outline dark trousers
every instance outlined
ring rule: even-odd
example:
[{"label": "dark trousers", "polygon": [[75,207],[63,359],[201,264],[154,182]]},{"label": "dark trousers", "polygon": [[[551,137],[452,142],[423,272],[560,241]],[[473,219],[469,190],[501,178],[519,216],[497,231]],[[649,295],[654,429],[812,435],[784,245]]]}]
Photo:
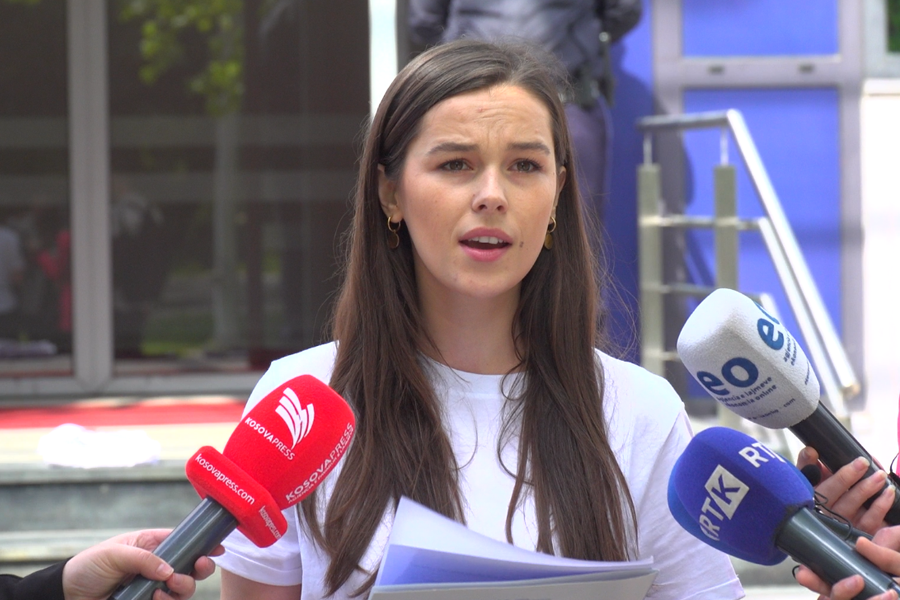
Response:
[{"label": "dark trousers", "polygon": [[21,332],[22,324],[22,318],[18,309],[14,309],[13,311],[0,314],[0,339],[12,339],[17,340]]},{"label": "dark trousers", "polygon": [[579,189],[590,219],[599,224],[603,222],[604,207],[609,195],[609,176],[610,164],[609,157],[612,139],[610,110],[601,94],[597,99],[593,107],[586,109],[575,103],[566,103],[565,108],[574,150]]}]

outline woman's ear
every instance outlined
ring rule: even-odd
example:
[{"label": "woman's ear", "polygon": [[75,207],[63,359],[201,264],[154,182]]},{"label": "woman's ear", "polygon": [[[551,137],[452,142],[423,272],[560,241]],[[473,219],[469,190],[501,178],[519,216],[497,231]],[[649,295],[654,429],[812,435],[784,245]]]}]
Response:
[{"label": "woman's ear", "polygon": [[379,200],[383,211],[388,218],[394,222],[398,222],[402,220],[402,212],[397,201],[396,186],[396,182],[387,176],[385,170],[384,165],[378,165],[378,188]]},{"label": "woman's ear", "polygon": [[559,197],[566,181],[567,175],[567,171],[565,166],[560,166],[558,170],[557,179],[556,195],[554,200],[553,209],[551,215],[555,218],[556,213],[556,209],[559,199]]}]

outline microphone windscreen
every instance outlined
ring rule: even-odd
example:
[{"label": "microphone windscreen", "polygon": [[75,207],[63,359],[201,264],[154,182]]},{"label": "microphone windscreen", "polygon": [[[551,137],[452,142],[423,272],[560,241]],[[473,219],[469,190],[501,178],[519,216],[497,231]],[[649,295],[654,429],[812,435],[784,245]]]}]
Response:
[{"label": "microphone windscreen", "polygon": [[229,514],[236,518],[239,529],[258,547],[268,547],[281,538],[287,529],[287,523],[280,508],[267,490],[239,467],[212,447],[207,446],[198,450],[186,465],[186,476],[202,498],[210,497],[220,504]]},{"label": "microphone windscreen", "polygon": [[677,340],[677,352],[682,362],[700,384],[719,402],[743,418],[772,429],[788,428],[809,417],[818,407],[820,394],[819,383],[804,352],[780,322],[747,296],[733,290],[722,288],[716,290],[701,302],[687,320]]},{"label": "microphone windscreen", "polygon": [[[740,548],[727,546],[717,539],[707,536],[703,531],[698,520],[687,511],[678,496],[674,485],[669,484],[667,495],[667,502],[670,512],[681,527],[695,537],[720,551],[749,562],[757,562],[758,557],[745,552]],[[787,556],[782,553],[778,555],[773,555],[771,564],[778,564]]]},{"label": "microphone windscreen", "polygon": [[282,510],[300,501],[315,489],[335,466],[348,448],[354,432],[355,420],[351,407],[333,390],[311,375],[303,375],[283,383],[266,396],[243,417],[226,444],[223,454],[269,491]]},{"label": "microphone windscreen", "polygon": [[822,475],[821,468],[816,464],[806,464],[801,470],[801,472],[813,487],[814,487],[820,483],[822,479]]},{"label": "microphone windscreen", "polygon": [[[688,520],[695,524],[685,529],[699,539],[731,555],[762,565],[772,565],[781,562],[787,556],[776,547],[776,537],[785,520],[802,508],[814,506],[814,493],[809,483],[795,466],[748,435],[725,427],[711,427],[700,432],[691,440],[674,467],[669,480],[669,494],[679,501],[673,514],[679,521]],[[670,509],[674,501],[670,498]]]}]

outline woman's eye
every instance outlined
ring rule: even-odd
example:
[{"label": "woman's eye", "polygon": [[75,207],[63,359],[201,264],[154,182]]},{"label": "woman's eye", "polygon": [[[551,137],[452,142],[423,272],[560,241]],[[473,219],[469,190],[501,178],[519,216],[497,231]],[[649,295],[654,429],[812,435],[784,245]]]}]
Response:
[{"label": "woman's eye", "polygon": [[460,171],[466,168],[465,162],[461,160],[452,160],[443,164],[442,167],[443,170],[452,171]]},{"label": "woman's eye", "polygon": [[540,170],[540,165],[533,161],[529,160],[520,160],[515,163],[514,168],[516,171],[523,172],[534,172]]}]

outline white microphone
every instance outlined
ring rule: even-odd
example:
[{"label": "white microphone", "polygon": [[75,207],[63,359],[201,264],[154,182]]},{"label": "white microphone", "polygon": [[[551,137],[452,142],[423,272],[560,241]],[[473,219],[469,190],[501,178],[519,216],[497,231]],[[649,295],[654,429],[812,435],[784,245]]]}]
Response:
[{"label": "white microphone", "polygon": [[[807,357],[797,342],[777,319],[748,297],[733,290],[723,288],[716,290],[700,303],[687,320],[677,340],[678,355],[685,366],[710,395],[727,408],[745,419],[771,429],[788,428],[805,444],[816,449],[823,464],[834,472],[860,456],[870,461],[866,477],[875,472],[875,462],[871,456],[844,426],[819,402],[820,390],[818,381]],[[885,519],[892,524],[900,524],[900,495],[894,483],[889,480],[886,484],[894,488],[894,504]]]}]

